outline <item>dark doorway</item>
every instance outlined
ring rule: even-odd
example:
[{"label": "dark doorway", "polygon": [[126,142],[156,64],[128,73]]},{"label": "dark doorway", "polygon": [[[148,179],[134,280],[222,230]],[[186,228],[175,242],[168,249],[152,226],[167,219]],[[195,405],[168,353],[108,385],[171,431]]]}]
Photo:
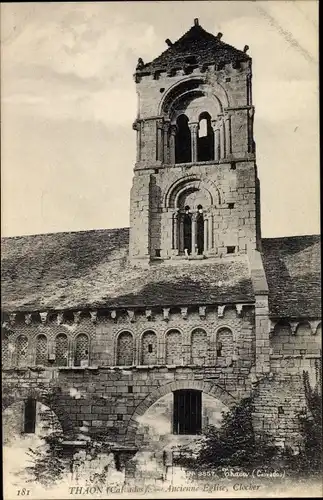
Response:
[{"label": "dark doorway", "polygon": [[202,407],[202,392],[197,390],[178,390],[174,392],[173,425],[173,434],[186,434],[193,435],[201,433],[202,415],[201,417]]},{"label": "dark doorway", "polygon": [[24,432],[27,433],[35,433],[36,417],[36,400],[30,398],[25,402],[24,415]]},{"label": "dark doorway", "polygon": [[190,130],[188,126],[188,118],[183,114],[178,117],[176,122],[177,128],[177,132],[175,138],[175,164],[182,163],[191,163],[191,135]]}]

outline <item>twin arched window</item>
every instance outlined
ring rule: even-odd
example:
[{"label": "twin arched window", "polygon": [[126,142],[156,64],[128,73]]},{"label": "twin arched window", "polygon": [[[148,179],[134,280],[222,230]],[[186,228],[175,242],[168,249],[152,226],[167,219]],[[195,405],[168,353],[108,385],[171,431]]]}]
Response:
[{"label": "twin arched window", "polygon": [[[184,163],[209,161],[214,160],[215,147],[214,146],[214,133],[211,122],[211,116],[206,111],[200,114],[197,128],[192,126],[192,130],[190,130],[188,117],[184,114],[181,114],[176,121],[175,152],[175,163],[177,164]],[[197,136],[193,138],[191,134],[196,134],[197,129]]]}]

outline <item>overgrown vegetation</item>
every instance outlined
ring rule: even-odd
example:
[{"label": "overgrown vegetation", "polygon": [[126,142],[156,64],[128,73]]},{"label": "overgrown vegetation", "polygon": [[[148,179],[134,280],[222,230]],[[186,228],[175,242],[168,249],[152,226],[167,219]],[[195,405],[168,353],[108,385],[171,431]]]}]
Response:
[{"label": "overgrown vegetation", "polygon": [[179,462],[188,468],[200,468],[204,469],[210,467],[214,469],[225,467],[232,467],[241,468],[246,471],[259,467],[266,468],[283,468],[288,475],[297,477],[321,474],[322,466],[322,418],[321,387],[319,382],[313,389],[310,385],[308,372],[303,372],[303,379],[307,408],[306,412],[299,412],[300,430],[303,436],[303,446],[297,451],[287,446],[283,450],[269,444],[270,440],[264,435],[261,443],[255,441],[255,436],[252,423],[253,401],[252,397],[243,399],[240,404],[223,415],[223,422],[220,428],[210,426],[207,430],[196,458],[182,458]]}]

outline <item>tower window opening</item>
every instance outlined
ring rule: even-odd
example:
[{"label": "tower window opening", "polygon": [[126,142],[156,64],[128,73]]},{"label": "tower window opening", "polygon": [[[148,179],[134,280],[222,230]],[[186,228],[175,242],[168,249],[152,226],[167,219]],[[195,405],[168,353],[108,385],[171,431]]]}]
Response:
[{"label": "tower window opening", "polygon": [[175,164],[182,163],[189,163],[192,161],[191,150],[191,134],[190,130],[188,126],[188,119],[186,115],[180,115],[177,119],[176,126],[177,124],[177,132],[175,138]]},{"label": "tower window opening", "polygon": [[153,348],[152,344],[148,344],[148,352],[151,353],[153,352]]},{"label": "tower window opening", "polygon": [[198,205],[198,210],[196,218],[196,231],[197,251],[198,255],[202,255],[204,250],[204,222],[203,209],[202,205]]},{"label": "tower window opening", "polygon": [[221,357],[222,355],[222,343],[223,342],[219,341],[217,347],[217,357]]},{"label": "tower window opening", "polygon": [[227,252],[228,254],[232,254],[235,253],[235,246],[227,246]]},{"label": "tower window opening", "polygon": [[184,253],[190,255],[192,251],[192,218],[190,212],[190,207],[186,205],[185,209],[185,213],[183,215],[183,235]]},{"label": "tower window opening", "polygon": [[197,143],[197,161],[209,161],[214,160],[214,132],[211,123],[211,118],[209,113],[205,112],[200,115],[199,120],[198,134]]}]

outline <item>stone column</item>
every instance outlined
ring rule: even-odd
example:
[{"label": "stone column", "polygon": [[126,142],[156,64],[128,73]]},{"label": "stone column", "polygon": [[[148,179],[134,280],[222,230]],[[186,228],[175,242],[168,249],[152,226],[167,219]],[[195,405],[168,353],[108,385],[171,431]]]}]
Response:
[{"label": "stone column", "polygon": [[175,164],[175,138],[177,129],[176,125],[171,125],[170,128],[170,134],[169,151],[170,164]]},{"label": "stone column", "polygon": [[169,139],[170,127],[170,123],[168,122],[164,122],[163,127],[163,161],[164,163],[168,163],[170,162],[169,147],[170,142]]},{"label": "stone column", "polygon": [[226,158],[225,157],[225,130],[223,118],[221,116],[220,123],[220,159]]},{"label": "stone column", "polygon": [[219,122],[214,120],[211,123],[213,129],[214,135],[214,159],[215,161],[219,161],[220,157],[220,137]]},{"label": "stone column", "polygon": [[191,134],[191,162],[197,162],[197,139],[198,127],[198,123],[189,123],[189,127]]},{"label": "stone column", "polygon": [[208,219],[206,218],[204,218],[204,251],[205,253],[208,249]]},{"label": "stone column", "polygon": [[133,130],[137,131],[136,132],[136,161],[139,162],[141,158],[141,121],[140,123],[137,119],[133,124]]},{"label": "stone column", "polygon": [[192,250],[191,254],[194,255],[196,255],[196,213],[192,214],[192,224],[191,228],[192,238]]},{"label": "stone column", "polygon": [[157,121],[157,125],[156,123],[157,129],[157,135],[156,154],[156,160],[159,161],[163,162],[164,160],[164,156],[163,137],[163,125],[161,121]]},{"label": "stone column", "polygon": [[229,156],[231,153],[231,118],[230,114],[226,114],[224,118],[225,130],[225,144],[226,156]]}]

